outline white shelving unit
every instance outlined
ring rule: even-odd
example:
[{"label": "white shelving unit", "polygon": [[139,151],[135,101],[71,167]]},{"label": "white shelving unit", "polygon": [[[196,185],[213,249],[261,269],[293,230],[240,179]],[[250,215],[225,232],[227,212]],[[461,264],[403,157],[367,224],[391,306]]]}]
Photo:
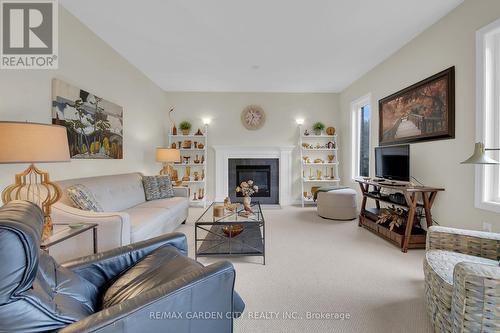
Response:
[{"label": "white shelving unit", "polygon": [[[187,186],[190,190],[190,206],[201,206],[206,207],[207,203],[207,188],[206,184],[207,168],[208,134],[208,125],[203,126],[203,135],[196,135],[192,134],[188,135],[178,134],[176,135],[170,134],[168,142],[170,148],[175,141],[176,148],[180,150],[182,163],[177,163],[173,164],[174,169],[176,169],[180,181],[189,167],[190,170],[190,181],[183,181],[182,185]],[[182,148],[182,143],[187,140],[191,140],[193,148]],[[203,189],[204,193],[204,197],[201,199],[194,199],[194,192],[197,196],[200,189]],[[193,163],[197,155],[200,160],[203,155],[204,163]],[[194,148],[194,142],[203,144],[204,145],[203,149]],[[198,180],[194,180],[194,172],[198,172],[200,179]],[[189,156],[190,158],[188,163],[184,163],[184,156]],[[178,146],[180,141],[181,147]],[[200,178],[204,175],[202,179]]]},{"label": "white shelving unit", "polygon": [[[300,152],[301,178],[301,201],[302,207],[308,204],[315,204],[312,198],[311,191],[311,187],[318,185],[321,186],[328,184],[335,184],[340,182],[338,166],[339,168],[338,150],[337,135],[304,135],[304,127],[300,124],[299,129],[298,147]],[[306,143],[312,145],[313,148],[306,148],[302,145]],[[329,162],[328,155],[334,155],[333,162]],[[324,163],[313,163],[317,159],[322,159]],[[311,197],[310,199],[303,196],[306,191]],[[327,148],[329,142],[333,143],[333,148]],[[309,162],[305,162],[305,157],[309,157]]]}]

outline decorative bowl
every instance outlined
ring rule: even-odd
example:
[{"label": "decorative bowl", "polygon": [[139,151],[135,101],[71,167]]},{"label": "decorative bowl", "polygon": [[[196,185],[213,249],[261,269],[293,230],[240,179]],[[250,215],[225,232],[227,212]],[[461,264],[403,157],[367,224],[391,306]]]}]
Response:
[{"label": "decorative bowl", "polygon": [[222,231],[223,231],[226,237],[234,237],[240,234],[244,229],[243,225],[227,225],[222,227]]}]

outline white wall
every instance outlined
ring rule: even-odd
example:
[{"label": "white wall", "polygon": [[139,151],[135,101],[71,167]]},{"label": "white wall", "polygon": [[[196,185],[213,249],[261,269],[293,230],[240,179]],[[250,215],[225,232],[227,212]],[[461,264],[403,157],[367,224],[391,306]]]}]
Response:
[{"label": "white wall", "polygon": [[[212,119],[209,129],[208,146],[221,145],[263,146],[290,145],[296,145],[298,141],[298,128],[295,121],[296,118],[305,118],[305,126],[311,126],[314,121],[321,121],[330,126],[339,126],[338,94],[318,93],[303,94],[291,93],[252,93],[168,92],[166,94],[168,103],[176,107],[174,119],[178,125],[181,120],[188,120],[192,122],[194,127],[201,127],[203,117],[208,117]],[[258,104],[264,108],[267,118],[264,127],[256,131],[246,130],[241,123],[240,117],[242,109],[249,104]],[[213,199],[215,186],[214,161],[214,149],[209,149],[208,157],[207,192],[208,200]],[[293,197],[296,201],[300,198],[300,185],[299,178],[300,170],[299,159],[295,151],[294,175]]]},{"label": "white wall", "polygon": [[[154,160],[155,147],[164,144],[166,129],[165,124],[167,109],[164,92],[124,59],[61,6],[59,6],[59,70],[0,70],[0,120],[40,122],[51,123],[51,78],[58,78],[122,106],[124,110],[124,160],[74,160],[68,163],[62,163],[39,165],[49,171],[52,179],[59,179],[136,171],[150,172],[157,171],[158,166]],[[27,165],[0,165],[0,189],[13,182],[14,174],[23,170]]]},{"label": "white wall", "polygon": [[[500,17],[500,0],[466,0],[463,4],[414,39],[384,62],[355,82],[341,93],[340,100],[342,124],[345,130],[340,133],[345,146],[350,146],[350,102],[368,93],[372,93],[372,109],[371,136],[372,148],[378,144],[378,100],[412,84],[454,65],[456,69],[456,139],[412,144],[411,149],[412,175],[427,185],[444,187],[447,191],[438,195],[433,211],[435,219],[442,225],[481,230],[483,222],[493,223],[494,231],[500,231],[499,215],[474,208],[474,167],[458,164],[471,154],[475,140],[475,31]],[[343,149],[343,179],[350,178],[350,149]],[[372,151],[371,168],[374,176],[373,149]]]}]

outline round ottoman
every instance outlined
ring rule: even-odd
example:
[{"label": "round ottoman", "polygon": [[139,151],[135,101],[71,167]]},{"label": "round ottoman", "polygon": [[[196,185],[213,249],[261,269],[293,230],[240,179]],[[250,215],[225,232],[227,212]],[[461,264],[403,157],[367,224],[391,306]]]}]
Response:
[{"label": "round ottoman", "polygon": [[351,220],[357,218],[357,208],[356,191],[347,187],[346,189],[333,190],[328,192],[319,192],[317,199],[317,209],[318,215],[324,218],[340,220]]}]

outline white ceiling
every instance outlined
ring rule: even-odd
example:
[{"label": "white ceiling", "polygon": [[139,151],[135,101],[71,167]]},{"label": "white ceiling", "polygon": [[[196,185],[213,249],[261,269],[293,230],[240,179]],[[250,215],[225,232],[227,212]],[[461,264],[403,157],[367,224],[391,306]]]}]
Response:
[{"label": "white ceiling", "polygon": [[460,4],[461,0],[177,0],[61,0],[62,5],[85,24],[131,63],[166,91],[247,91],[270,92],[339,92]]}]

